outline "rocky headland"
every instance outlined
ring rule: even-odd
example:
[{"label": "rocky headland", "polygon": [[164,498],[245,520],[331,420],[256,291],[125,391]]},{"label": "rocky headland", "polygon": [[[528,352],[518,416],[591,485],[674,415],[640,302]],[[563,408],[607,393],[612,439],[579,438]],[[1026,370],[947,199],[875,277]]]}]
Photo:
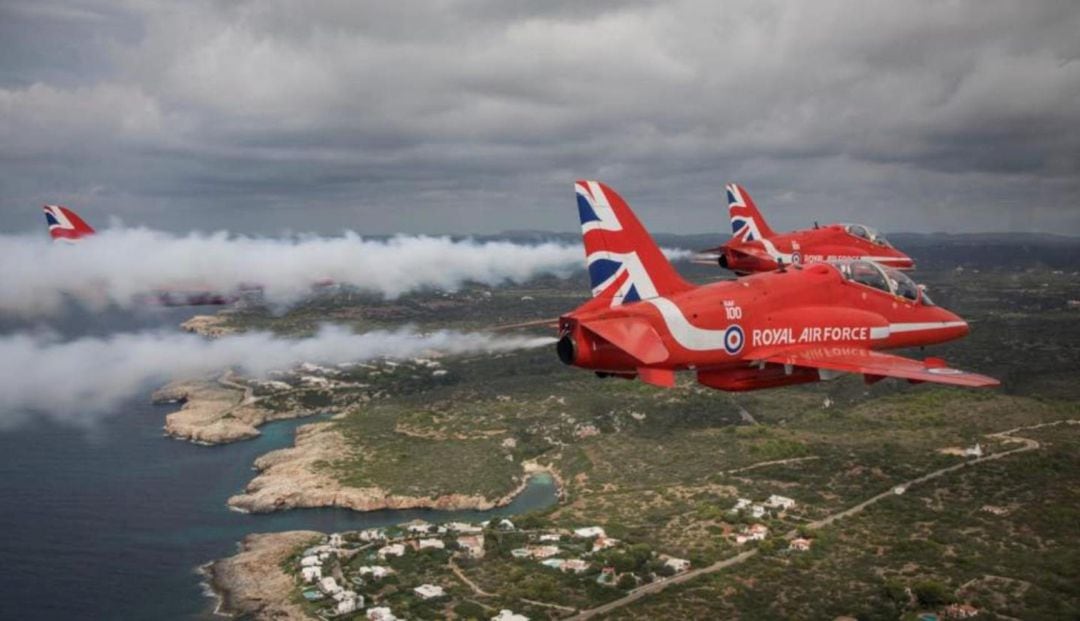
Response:
[{"label": "rocky headland", "polygon": [[198,315],[194,316],[180,324],[181,329],[185,331],[195,333],[210,338],[217,338],[235,333],[235,329],[226,325],[228,321],[223,312],[215,315]]},{"label": "rocky headland", "polygon": [[288,531],[279,533],[253,534],[246,536],[240,545],[240,551],[234,556],[213,562],[204,567],[211,588],[221,601],[217,612],[257,620],[287,621],[308,619],[302,608],[291,599],[295,591],[293,578],[282,570],[282,564],[296,549],[308,543],[322,538],[322,534],[314,531]]},{"label": "rocky headland", "polygon": [[249,439],[261,435],[256,427],[270,421],[289,419],[312,415],[311,411],[300,409],[278,410],[261,407],[258,398],[253,396],[250,388],[234,382],[230,373],[226,373],[217,379],[188,380],[171,383],[153,393],[152,398],[154,403],[183,402],[181,409],[168,415],[164,427],[166,434],[172,437],[208,445],[221,444]]},{"label": "rocky headland", "polygon": [[348,455],[351,449],[332,421],[304,425],[296,430],[294,447],[273,451],[257,459],[254,466],[259,473],[247,486],[244,493],[230,497],[228,504],[232,509],[256,513],[261,513],[298,508],[336,507],[362,511],[421,508],[445,510],[485,510],[508,504],[526,486],[527,478],[523,477],[519,486],[501,498],[491,499],[482,496],[447,493],[432,497],[418,497],[397,495],[377,487],[349,487],[338,481],[324,466]]}]

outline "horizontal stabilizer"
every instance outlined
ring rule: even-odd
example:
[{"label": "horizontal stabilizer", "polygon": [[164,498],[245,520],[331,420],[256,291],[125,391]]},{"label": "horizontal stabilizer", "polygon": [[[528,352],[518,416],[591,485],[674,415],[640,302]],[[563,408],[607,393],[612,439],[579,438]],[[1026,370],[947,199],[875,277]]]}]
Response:
[{"label": "horizontal stabilizer", "polygon": [[915,382],[928,382],[969,387],[991,387],[1001,384],[994,378],[947,367],[942,360],[933,358],[921,361],[862,348],[861,347],[817,347],[791,350],[766,358],[767,362],[826,370],[865,374],[868,378],[891,377],[905,379]]},{"label": "horizontal stabilizer", "polygon": [[628,317],[584,322],[581,326],[624,351],[645,365],[658,364],[668,359],[669,353],[661,338],[654,328],[645,319]]}]

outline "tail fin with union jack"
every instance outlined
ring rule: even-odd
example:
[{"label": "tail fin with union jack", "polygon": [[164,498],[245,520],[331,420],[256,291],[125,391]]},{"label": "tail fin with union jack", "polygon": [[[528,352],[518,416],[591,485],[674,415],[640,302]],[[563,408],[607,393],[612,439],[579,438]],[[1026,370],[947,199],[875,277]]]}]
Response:
[{"label": "tail fin with union jack", "polygon": [[733,239],[743,242],[758,241],[772,237],[776,234],[767,224],[749,194],[742,186],[733,183],[727,185],[726,189]]},{"label": "tail fin with union jack", "polygon": [[693,288],[677,272],[622,198],[611,188],[598,181],[576,181],[575,188],[592,291],[594,298],[610,299],[612,307],[627,303],[669,295]]},{"label": "tail fin with union jack", "polygon": [[50,236],[53,241],[75,242],[83,238],[94,234],[95,230],[83,220],[73,211],[65,207],[57,205],[44,205],[43,207]]}]

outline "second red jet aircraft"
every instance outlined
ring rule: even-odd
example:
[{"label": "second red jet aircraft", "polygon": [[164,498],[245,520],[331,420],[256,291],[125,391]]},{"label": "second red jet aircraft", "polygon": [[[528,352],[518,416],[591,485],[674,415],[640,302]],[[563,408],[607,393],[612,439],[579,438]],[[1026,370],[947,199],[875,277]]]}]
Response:
[{"label": "second red jet aircraft", "polygon": [[720,246],[700,253],[710,262],[717,261],[720,266],[742,274],[775,270],[782,264],[787,265],[826,261],[857,259],[870,260],[900,269],[914,268],[914,262],[910,257],[895,248],[876,230],[860,224],[832,224],[778,234],[771,229],[744,188],[736,184],[728,184],[726,190],[732,233],[732,239]]}]

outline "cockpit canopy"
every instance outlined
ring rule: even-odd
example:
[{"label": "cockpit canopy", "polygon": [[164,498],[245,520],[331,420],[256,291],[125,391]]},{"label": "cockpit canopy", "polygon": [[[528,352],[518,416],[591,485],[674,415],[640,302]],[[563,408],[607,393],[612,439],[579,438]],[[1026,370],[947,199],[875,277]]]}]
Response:
[{"label": "cockpit canopy", "polygon": [[870,227],[859,224],[848,223],[842,225],[847,233],[851,235],[871,242],[884,247],[892,247],[886,238],[878,231]]},{"label": "cockpit canopy", "polygon": [[858,260],[831,262],[846,279],[867,286],[904,298],[913,302],[922,301],[924,305],[932,306],[933,302],[912,279],[902,272],[893,268],[885,267],[871,261]]}]

